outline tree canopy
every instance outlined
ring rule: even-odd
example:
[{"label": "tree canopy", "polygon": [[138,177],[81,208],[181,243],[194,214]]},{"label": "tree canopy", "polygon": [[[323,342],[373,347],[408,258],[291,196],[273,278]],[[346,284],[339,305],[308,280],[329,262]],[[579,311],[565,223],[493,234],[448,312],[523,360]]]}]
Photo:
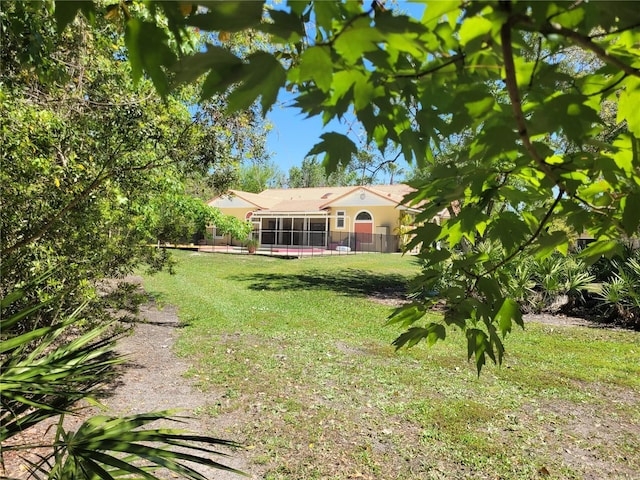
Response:
[{"label": "tree canopy", "polygon": [[58,34],[51,3],[4,3],[1,14],[3,36],[0,105],[3,143],[0,179],[3,271],[0,286],[2,292],[54,269],[40,298],[80,286],[88,296],[95,280],[127,273],[141,262],[159,267],[164,252],[143,247],[150,242],[186,240],[216,218],[234,233],[246,236],[246,228],[223,219],[219,213],[188,195],[183,182],[235,161],[246,148],[257,149],[260,141],[255,132],[245,136],[246,126],[262,122],[251,108],[225,117],[223,95],[210,98],[192,115],[195,89],[189,85],[174,90],[164,99],[159,98],[150,82],[142,79],[134,86],[123,39],[115,25],[103,16],[92,16],[92,23],[78,18],[71,27]]},{"label": "tree canopy", "polygon": [[[106,7],[94,2],[55,3],[59,31],[68,31],[75,16],[109,16],[122,30],[133,80],[139,82],[148,77],[164,99],[176,86],[198,82],[202,101],[220,94],[228,95],[228,112],[243,110],[258,101],[264,115],[284,88],[294,97],[294,106],[310,116],[320,115],[325,123],[348,114],[356,117],[369,143],[382,151],[397,147],[408,163],[429,167],[426,177],[416,181],[410,200],[424,209],[412,244],[422,244],[423,273],[419,280],[422,291],[429,291],[442,261],[453,258],[457,282],[436,293],[448,303],[443,322],[421,322],[436,297],[424,296],[391,318],[408,330],[397,339],[396,346],[411,345],[424,339],[431,343],[445,337],[447,328],[454,325],[466,331],[470,355],[480,369],[488,357],[500,363],[504,351],[502,340],[522,320],[515,301],[507,298],[501,286],[508,262],[521,253],[543,258],[555,251],[566,252],[570,244],[565,230],[555,230],[550,221],[560,216],[573,231],[590,233],[596,240],[581,254],[588,262],[615,252],[618,237],[636,235],[640,221],[640,164],[639,153],[640,123],[640,13],[633,2],[425,2],[422,18],[413,18],[385,8],[381,2],[194,2],[170,3],[150,1],[140,5],[123,2]],[[309,154],[320,155],[329,171],[348,164],[358,147],[350,137],[336,132],[324,133]],[[224,45],[236,34],[264,34],[270,40],[242,58]],[[201,49],[187,49],[185,40],[193,29],[214,33],[215,39]],[[439,226],[427,221],[446,206],[454,215]],[[440,145],[456,144],[455,157],[439,161]],[[490,243],[499,254],[488,257],[479,246]],[[569,57],[577,58],[572,68],[566,68]]]},{"label": "tree canopy", "polygon": [[346,186],[358,184],[358,174],[354,170],[352,164],[346,167],[340,166],[329,174],[319,159],[313,156],[303,158],[300,166],[294,166],[290,168],[287,185],[291,188],[301,188],[331,186]]},{"label": "tree canopy", "polygon": [[[196,89],[191,84],[176,88],[161,99],[148,79],[133,80],[123,36],[107,14],[74,19],[73,28],[57,29],[62,8],[52,2],[3,2],[0,11],[1,34],[0,111],[2,118],[2,157],[0,173],[0,387],[2,408],[0,412],[0,468],[7,450],[43,452],[24,464],[33,478],[119,478],[133,474],[155,479],[153,473],[162,467],[186,478],[204,478],[198,472],[183,464],[184,460],[230,470],[209,458],[213,446],[231,444],[214,438],[194,436],[172,429],[138,429],[157,419],[170,419],[170,411],[116,418],[93,416],[72,433],[63,423],[64,415],[78,408],[78,401],[94,396],[115,374],[114,366],[124,360],[112,349],[115,339],[124,332],[124,324],[113,324],[113,312],[135,311],[137,296],[124,284],[106,292],[99,288],[105,279],[117,279],[144,265],[153,270],[172,266],[166,251],[148,244],[187,238],[213,221],[220,230],[245,239],[252,225],[224,215],[187,193],[186,180],[196,181],[214,170],[260,150],[262,118],[250,107],[225,116],[226,100],[223,94],[211,97],[194,111]],[[37,450],[47,444],[33,435],[12,443],[7,441],[54,417],[59,421],[49,450]],[[198,44],[196,31],[181,38]],[[171,446],[187,447],[176,453]]]}]

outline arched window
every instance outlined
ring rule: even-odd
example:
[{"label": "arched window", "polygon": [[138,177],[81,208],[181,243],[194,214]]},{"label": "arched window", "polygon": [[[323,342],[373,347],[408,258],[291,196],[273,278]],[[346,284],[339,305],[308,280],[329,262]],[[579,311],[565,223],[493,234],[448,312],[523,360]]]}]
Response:
[{"label": "arched window", "polygon": [[372,221],[372,217],[370,213],[366,211],[362,211],[358,213],[355,219],[357,221]]},{"label": "arched window", "polygon": [[356,237],[356,241],[357,245],[364,243],[371,243],[373,235],[373,217],[370,212],[363,210],[356,214],[354,224]]}]

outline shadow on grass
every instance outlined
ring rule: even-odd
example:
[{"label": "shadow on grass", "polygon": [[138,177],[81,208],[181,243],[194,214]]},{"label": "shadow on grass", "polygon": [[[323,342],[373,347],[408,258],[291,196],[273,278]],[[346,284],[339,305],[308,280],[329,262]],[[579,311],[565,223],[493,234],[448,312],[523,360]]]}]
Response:
[{"label": "shadow on grass", "polygon": [[356,269],[346,269],[329,273],[313,270],[296,274],[281,274],[261,273],[231,277],[231,279],[242,283],[250,282],[248,289],[262,291],[307,290],[330,290],[348,296],[359,296],[364,297],[372,295],[385,298],[394,298],[403,297],[407,294],[408,282],[406,277],[396,274],[377,274],[372,272]]}]

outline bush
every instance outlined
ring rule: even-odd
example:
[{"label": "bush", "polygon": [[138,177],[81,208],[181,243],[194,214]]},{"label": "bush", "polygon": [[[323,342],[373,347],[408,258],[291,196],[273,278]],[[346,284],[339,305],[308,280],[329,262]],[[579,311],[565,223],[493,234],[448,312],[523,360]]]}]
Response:
[{"label": "bush", "polygon": [[[587,300],[587,291],[592,290],[595,278],[585,263],[574,255],[554,254],[539,261],[530,256],[520,255],[507,264],[500,267],[498,272],[500,280],[501,294],[518,302],[524,313],[556,312],[562,309],[566,312],[584,305]],[[437,269],[431,267],[423,271],[421,279],[422,289],[414,294],[415,298],[427,299],[446,289],[460,287],[465,284],[465,279],[453,274],[460,269],[453,268],[455,262],[459,262],[462,257],[455,254],[439,264]],[[492,265],[498,264],[500,255],[495,245],[485,242],[477,244],[477,261]]]},{"label": "bush", "polygon": [[607,271],[609,275],[608,279],[602,282],[597,295],[603,303],[603,314],[611,320],[617,321],[635,328],[640,328],[640,250],[635,250],[625,259],[618,258],[609,262]]}]

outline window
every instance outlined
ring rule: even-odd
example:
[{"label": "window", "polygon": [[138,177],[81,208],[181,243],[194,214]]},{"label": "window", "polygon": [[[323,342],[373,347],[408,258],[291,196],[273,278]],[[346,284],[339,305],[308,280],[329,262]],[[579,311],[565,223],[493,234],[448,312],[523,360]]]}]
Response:
[{"label": "window", "polygon": [[362,212],[358,213],[355,219],[357,221],[371,221],[372,219],[372,217],[370,213],[365,211],[360,211]]},{"label": "window", "polygon": [[345,219],[346,211],[337,211],[336,214],[337,218],[336,219],[336,229],[344,229],[345,227]]},{"label": "window", "polygon": [[217,239],[221,239],[225,238],[226,235],[221,233],[221,231],[217,229],[215,225],[214,225],[212,229],[212,234],[213,238]]}]

